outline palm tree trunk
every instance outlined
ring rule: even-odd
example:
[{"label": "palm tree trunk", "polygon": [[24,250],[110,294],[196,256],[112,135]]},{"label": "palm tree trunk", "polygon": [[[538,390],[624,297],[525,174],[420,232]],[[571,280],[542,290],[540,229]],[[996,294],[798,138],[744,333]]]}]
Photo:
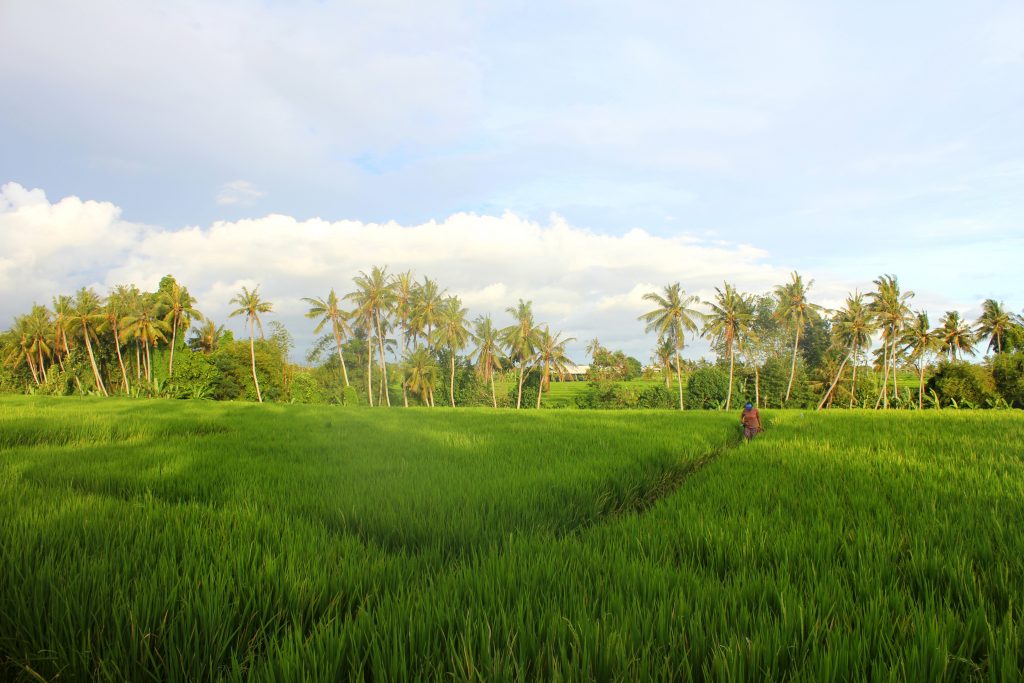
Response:
[{"label": "palm tree trunk", "polygon": [[549,366],[546,361],[541,374],[540,382],[538,387],[538,391],[536,405],[536,409],[540,409],[541,405],[541,398],[544,390],[545,380],[548,375],[549,371]]},{"label": "palm tree trunk", "polygon": [[87,325],[83,324],[83,333],[95,380],[98,388],[100,389],[104,396],[109,396],[100,376],[97,365],[96,364],[89,337]]},{"label": "palm tree trunk", "polygon": [[349,387],[349,382],[347,374],[347,370],[343,354],[340,334],[336,332],[335,335],[337,351],[343,374],[344,386]]},{"label": "palm tree trunk", "polygon": [[490,374],[490,383],[492,391],[492,404],[495,409],[497,408],[496,394],[494,378],[493,369]]},{"label": "palm tree trunk", "polygon": [[892,392],[893,402],[895,406],[898,395],[897,368],[897,341],[898,341],[894,332],[890,355],[890,361],[892,368]]},{"label": "palm tree trunk", "polygon": [[45,365],[44,358],[42,352],[41,345],[37,345],[37,353],[40,371],[44,382],[48,381]]},{"label": "palm tree trunk", "polygon": [[524,381],[524,375],[525,361],[522,361],[520,365],[520,369],[518,385],[517,405],[517,409],[521,408],[522,389]]},{"label": "palm tree trunk", "polygon": [[174,352],[176,344],[176,332],[178,324],[178,318],[176,314],[172,320],[172,338],[170,348],[168,378],[173,377],[173,368]]},{"label": "palm tree trunk", "polygon": [[126,394],[130,393],[130,388],[126,369],[123,361],[120,347],[119,336],[116,323],[112,323],[112,328],[118,360],[122,376],[124,388]]},{"label": "palm tree trunk", "polygon": [[22,347],[24,350],[24,354],[28,365],[32,374],[34,381],[36,385],[40,385],[40,383],[34,360],[33,360],[31,352],[26,348]]},{"label": "palm tree trunk", "polygon": [[888,401],[887,397],[888,379],[889,366],[888,359],[888,341],[886,340],[883,346],[883,382],[880,395],[876,402],[875,409],[877,410],[882,403],[884,398],[886,409]]},{"label": "palm tree trunk", "polygon": [[369,406],[373,408],[372,375],[372,362],[373,358],[372,343],[372,327],[368,325],[367,330],[367,379],[366,377]]},{"label": "palm tree trunk", "polygon": [[925,367],[924,363],[924,359],[922,357],[919,369],[919,410],[923,410],[923,400],[924,378],[924,371]]},{"label": "palm tree trunk", "polygon": [[859,358],[859,349],[854,348],[852,354],[854,357],[854,361],[851,385],[851,394],[849,408],[852,409],[855,403],[856,381],[856,377]]},{"label": "palm tree trunk", "polygon": [[848,355],[841,364],[834,381],[833,382],[817,407],[817,410],[820,411],[838,384],[842,376],[846,364],[850,357]]},{"label": "palm tree trunk", "polygon": [[390,403],[389,390],[387,380],[387,375],[386,362],[384,348],[384,341],[381,328],[379,312],[376,313],[376,323],[378,334],[378,341],[382,374],[383,390],[385,397],[387,406],[390,407]]},{"label": "palm tree trunk", "polygon": [[793,348],[791,368],[791,373],[786,393],[785,402],[788,402],[790,398],[791,390],[795,375],[795,366],[797,355],[799,338],[800,336],[800,326],[797,324],[795,339]]},{"label": "palm tree trunk", "polygon": [[254,330],[255,324],[253,323],[250,329],[250,349],[252,373],[258,400],[258,402],[262,403],[262,398],[257,376],[254,349]]},{"label": "palm tree trunk", "polygon": [[450,356],[450,401],[451,407],[455,408],[454,390],[455,362],[454,349],[449,346]]},{"label": "palm tree trunk", "polygon": [[731,408],[731,398],[733,387],[734,365],[734,350],[732,345],[730,342],[730,364],[729,387],[727,395],[727,400],[726,409],[728,412]]},{"label": "palm tree trunk", "polygon": [[759,368],[756,362],[754,363],[755,379],[755,408],[759,408]]},{"label": "palm tree trunk", "polygon": [[141,380],[142,373],[141,354],[141,350],[139,344],[138,339],[135,340],[136,356],[136,363],[137,379]]},{"label": "palm tree trunk", "polygon": [[[60,341],[58,338],[58,347],[54,351],[54,355],[56,355],[59,366],[62,373],[65,371],[65,367],[64,367],[62,355],[60,351],[59,344],[60,346]],[[66,348],[66,342],[65,345]]]},{"label": "palm tree trunk", "polygon": [[675,352],[676,365],[679,400],[679,410],[684,410],[683,390],[681,376],[681,365],[678,347]]}]

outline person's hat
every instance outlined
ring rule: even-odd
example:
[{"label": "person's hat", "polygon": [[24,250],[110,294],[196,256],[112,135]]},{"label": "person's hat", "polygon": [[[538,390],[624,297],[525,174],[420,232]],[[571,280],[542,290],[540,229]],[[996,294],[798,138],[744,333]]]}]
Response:
[{"label": "person's hat", "polygon": [[753,405],[749,402],[745,404],[745,408],[748,409],[752,409],[753,407]]}]

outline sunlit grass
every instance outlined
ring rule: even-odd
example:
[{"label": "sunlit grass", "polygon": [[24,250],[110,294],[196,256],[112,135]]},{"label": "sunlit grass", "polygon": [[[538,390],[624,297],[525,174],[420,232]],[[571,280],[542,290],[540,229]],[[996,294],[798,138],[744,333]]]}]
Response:
[{"label": "sunlit grass", "polygon": [[475,679],[722,680],[806,679],[1015,680],[1024,670],[1024,635],[1020,624],[1024,547],[1024,418],[1011,412],[843,413],[766,412],[770,431],[750,444],[738,444],[734,415],[723,413],[345,409],[322,407],[5,398],[0,403],[0,649],[6,662],[0,677],[26,679],[201,680]]}]

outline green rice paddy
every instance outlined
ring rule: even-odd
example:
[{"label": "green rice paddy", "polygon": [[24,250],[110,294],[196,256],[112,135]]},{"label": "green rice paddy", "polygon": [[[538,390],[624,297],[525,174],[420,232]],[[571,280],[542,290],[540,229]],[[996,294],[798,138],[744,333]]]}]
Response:
[{"label": "green rice paddy", "polygon": [[7,397],[0,399],[0,679],[25,680],[837,680],[1019,680],[1024,674],[1024,452],[1024,415],[1007,411],[765,413],[770,430],[749,445],[738,440],[735,414],[663,411],[368,410],[324,407]]}]

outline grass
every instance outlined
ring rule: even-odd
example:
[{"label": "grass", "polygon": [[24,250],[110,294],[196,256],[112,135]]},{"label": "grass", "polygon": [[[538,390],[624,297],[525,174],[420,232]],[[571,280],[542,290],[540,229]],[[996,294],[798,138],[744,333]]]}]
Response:
[{"label": "grass", "polygon": [[1009,444],[1024,444],[1024,420],[1019,413],[954,411],[891,414],[771,412],[769,432],[748,445],[736,443],[735,416],[720,413],[444,410],[352,410],[299,406],[43,399],[0,399],[0,639],[1,677],[18,679],[193,680],[536,680],[736,680],[803,679],[1017,680],[1024,672],[1024,638],[1020,615],[1024,569],[1024,459]]}]

